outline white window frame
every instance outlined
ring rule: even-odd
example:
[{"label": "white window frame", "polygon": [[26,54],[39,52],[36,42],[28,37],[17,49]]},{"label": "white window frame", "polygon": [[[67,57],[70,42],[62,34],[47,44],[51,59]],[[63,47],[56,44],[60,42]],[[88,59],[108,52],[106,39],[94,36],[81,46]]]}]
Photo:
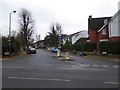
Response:
[{"label": "white window frame", "polygon": [[102,31],[102,35],[103,35],[107,34],[106,29],[103,29]]}]

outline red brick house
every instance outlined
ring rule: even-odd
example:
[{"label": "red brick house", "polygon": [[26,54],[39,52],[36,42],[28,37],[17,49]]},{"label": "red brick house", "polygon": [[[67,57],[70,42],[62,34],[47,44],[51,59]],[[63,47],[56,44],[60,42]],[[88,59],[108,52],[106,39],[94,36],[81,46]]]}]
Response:
[{"label": "red brick house", "polygon": [[92,18],[92,16],[89,16],[88,21],[88,29],[89,41],[92,42],[96,43],[97,48],[96,46],[96,51],[98,51],[99,45],[99,41],[105,41],[109,39],[109,32],[108,27],[109,29],[108,25],[108,21],[113,17],[104,17],[96,18]]},{"label": "red brick house", "polygon": [[120,10],[108,21],[107,22],[98,32],[98,40],[100,41],[104,41],[108,40],[113,41],[120,41],[120,33],[119,32],[120,28]]}]

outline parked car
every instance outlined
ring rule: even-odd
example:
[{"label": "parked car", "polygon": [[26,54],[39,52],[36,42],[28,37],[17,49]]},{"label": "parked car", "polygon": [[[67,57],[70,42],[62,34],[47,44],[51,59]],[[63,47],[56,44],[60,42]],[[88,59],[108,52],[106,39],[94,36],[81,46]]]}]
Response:
[{"label": "parked car", "polygon": [[28,51],[29,54],[36,54],[37,52],[35,48],[29,48]]},{"label": "parked car", "polygon": [[59,49],[54,47],[52,49],[51,47],[51,52],[56,53],[60,50]]}]

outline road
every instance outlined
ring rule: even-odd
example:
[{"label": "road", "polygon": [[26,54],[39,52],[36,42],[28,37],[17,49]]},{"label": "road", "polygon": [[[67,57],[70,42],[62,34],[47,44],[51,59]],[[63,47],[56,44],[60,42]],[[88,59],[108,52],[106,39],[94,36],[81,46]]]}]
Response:
[{"label": "road", "polygon": [[96,59],[85,57],[81,57],[73,56],[69,57],[74,61],[65,61],[55,58],[50,52],[43,50],[38,50],[36,55],[29,55],[22,57],[13,58],[12,60],[6,60],[2,62],[2,84],[3,88],[118,88],[118,86],[120,83],[118,81],[118,69],[119,67],[117,63],[106,60]]}]

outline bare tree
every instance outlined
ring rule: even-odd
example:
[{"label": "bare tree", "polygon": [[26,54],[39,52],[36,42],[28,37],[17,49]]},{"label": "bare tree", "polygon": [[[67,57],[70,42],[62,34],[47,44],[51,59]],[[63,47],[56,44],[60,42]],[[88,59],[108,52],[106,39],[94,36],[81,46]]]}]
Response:
[{"label": "bare tree", "polygon": [[31,40],[34,28],[34,22],[31,15],[30,11],[29,11],[26,9],[22,8],[19,14],[19,24],[20,28],[19,26],[20,33],[24,43],[25,50],[27,50],[28,49],[30,40]]},{"label": "bare tree", "polygon": [[38,41],[40,41],[41,37],[40,35],[36,35],[37,42]]}]

